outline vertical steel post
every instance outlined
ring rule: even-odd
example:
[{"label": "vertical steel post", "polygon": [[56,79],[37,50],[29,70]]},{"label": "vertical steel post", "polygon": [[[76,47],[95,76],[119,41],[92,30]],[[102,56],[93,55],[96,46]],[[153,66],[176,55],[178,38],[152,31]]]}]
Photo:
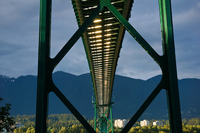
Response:
[{"label": "vertical steel post", "polygon": [[94,121],[94,129],[96,132],[96,127],[97,115],[97,111],[96,102],[94,106],[95,106]]},{"label": "vertical steel post", "polygon": [[110,117],[111,121],[110,119],[111,123],[110,121],[111,127],[111,133],[113,133],[113,123],[112,110],[112,105],[109,106],[111,106],[110,109]]},{"label": "vertical steel post", "polygon": [[[109,105],[107,110],[105,113],[102,113],[98,107],[95,102],[93,102],[95,109],[95,113],[94,124],[94,128],[96,132],[96,127],[98,129],[99,133],[109,133],[109,132],[111,128],[111,133],[113,133],[113,124],[112,109],[112,104],[114,103],[111,103],[111,105]],[[103,117],[98,118],[98,121],[97,118],[98,113],[97,115],[98,112],[97,111],[98,109],[100,114],[101,112],[102,116]],[[110,121],[109,118],[104,115],[108,112],[107,111],[111,111],[110,112]]]},{"label": "vertical steel post", "polygon": [[101,117],[99,123],[100,121],[100,132],[103,133],[107,133],[108,126],[107,125],[107,119],[105,117]]},{"label": "vertical steel post", "polygon": [[36,115],[36,133],[45,133],[46,131],[47,126],[46,122],[47,120],[48,100],[49,84],[48,82],[50,78],[50,73],[51,73],[49,65],[50,53],[50,33],[51,27],[50,29],[51,21],[51,0],[41,0],[40,3],[40,16],[39,35],[39,42],[38,69],[37,91],[37,96]]},{"label": "vertical steel post", "polygon": [[162,35],[163,53],[165,55],[163,55],[166,59],[166,66],[164,69],[163,75],[166,77],[167,86],[166,89],[167,93],[168,109],[169,114],[170,130],[173,133],[182,133],[182,129],[181,114],[180,107],[179,94],[178,87],[177,72],[176,67],[175,50],[174,45],[173,26],[172,21],[171,4],[171,0],[159,0],[160,18]]},{"label": "vertical steel post", "polygon": [[[182,125],[181,118],[180,105],[178,87],[177,73],[176,68],[175,51],[174,44],[173,29],[172,20],[171,5],[171,1],[169,0],[159,0],[160,16],[162,34],[163,52],[163,56],[159,56],[155,51],[140,35],[128,22],[128,21],[124,19],[122,15],[117,11],[113,5],[106,6],[108,7],[108,8],[123,25],[127,30],[139,43],[160,66],[161,67],[163,72],[164,84],[162,82],[162,86],[164,85],[167,92],[168,105],[169,119],[171,128],[171,132],[176,133],[182,133]],[[126,126],[122,131],[122,132],[126,132],[124,129],[128,130],[131,129]],[[134,121],[134,116],[132,120]],[[140,110],[139,113],[141,113]]]}]

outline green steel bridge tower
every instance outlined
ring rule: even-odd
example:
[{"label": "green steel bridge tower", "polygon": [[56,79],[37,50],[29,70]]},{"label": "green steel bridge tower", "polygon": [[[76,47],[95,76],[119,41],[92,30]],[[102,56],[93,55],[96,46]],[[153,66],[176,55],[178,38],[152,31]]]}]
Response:
[{"label": "green steel bridge tower", "polygon": [[[113,102],[111,101],[112,97],[113,85],[117,63],[121,47],[125,32],[126,29],[130,34],[144,49],[154,60],[162,70],[162,79],[160,82],[146,100],[132,117],[125,127],[120,131],[123,133],[127,133],[133,125],[139,118],[163,88],[166,90],[168,104],[168,108],[170,127],[170,131],[173,133],[182,133],[182,126],[177,77],[174,42],[171,7],[171,0],[159,0],[159,5],[162,43],[163,49],[163,55],[159,55],[137,31],[128,21],[131,9],[134,2],[133,0],[71,0],[76,18],[79,28],[72,36],[54,58],[50,58],[50,44],[51,22],[51,12],[52,0],[40,0],[40,16],[39,39],[38,75],[37,96],[36,119],[36,133],[45,133],[47,128],[48,97],[49,93],[53,92],[80,122],[88,132],[93,133],[97,132],[104,133],[113,132],[112,107]],[[52,80],[52,73],[54,69],[81,36],[86,53],[92,79],[95,100],[93,100],[95,116],[94,128],[90,125],[78,111],[61,92],[55,85]]]}]

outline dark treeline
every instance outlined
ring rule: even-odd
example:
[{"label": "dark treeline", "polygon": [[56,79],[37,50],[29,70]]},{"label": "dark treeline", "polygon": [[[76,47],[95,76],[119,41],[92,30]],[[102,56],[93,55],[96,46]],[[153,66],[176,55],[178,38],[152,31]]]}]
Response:
[{"label": "dark treeline", "polygon": [[[50,133],[87,133],[87,132],[77,119],[72,115],[70,114],[52,114],[48,116],[48,125],[47,132]],[[20,129],[15,129],[14,133],[35,133],[35,116],[33,115],[18,115],[15,117],[15,121],[18,122],[22,123],[25,126],[23,127],[18,128]],[[88,121],[92,126],[93,124],[93,120],[88,120]]]},{"label": "dark treeline", "polygon": [[[70,114],[53,114],[48,116],[48,125],[47,132],[50,133],[87,133],[87,132],[77,119],[72,115]],[[152,125],[153,121],[157,121],[155,120],[150,120],[150,125],[148,126],[141,127],[139,126],[139,122],[136,123],[134,127],[133,126],[129,132],[130,133],[169,133],[170,131],[169,121],[167,120],[158,120],[161,121],[165,124],[162,126],[154,126]],[[14,133],[35,133],[35,116],[33,115],[19,115],[15,117],[15,121],[18,122],[22,123],[24,126],[14,130]],[[182,120],[183,126],[183,132],[186,133],[200,133],[200,118],[194,118],[190,119],[184,119]],[[119,128],[114,128],[114,133],[118,133],[122,130]],[[90,119],[86,120],[93,126],[94,121]]]}]

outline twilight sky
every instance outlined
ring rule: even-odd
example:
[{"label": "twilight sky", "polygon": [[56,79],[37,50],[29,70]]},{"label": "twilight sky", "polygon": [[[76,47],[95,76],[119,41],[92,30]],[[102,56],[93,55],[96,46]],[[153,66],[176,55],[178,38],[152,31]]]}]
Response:
[{"label": "twilight sky", "polygon": [[[39,30],[39,0],[1,0],[0,5],[0,75],[4,75],[13,77],[17,77],[23,75],[37,75],[38,44]],[[186,78],[200,78],[200,0],[172,0],[172,10],[174,30],[176,54],[178,77],[179,79]],[[146,79],[162,73],[159,67],[137,42],[126,32],[121,51],[116,73],[122,75],[134,78]],[[133,26],[145,39],[161,56],[162,54],[162,50],[159,14],[158,4],[158,0],[135,0],[129,21]],[[71,0],[53,0],[52,9],[52,26],[51,39],[51,57],[54,57],[78,28],[71,2]],[[81,38],[78,41],[64,58],[54,71],[58,71],[58,70],[78,75],[89,72],[89,69]]]}]

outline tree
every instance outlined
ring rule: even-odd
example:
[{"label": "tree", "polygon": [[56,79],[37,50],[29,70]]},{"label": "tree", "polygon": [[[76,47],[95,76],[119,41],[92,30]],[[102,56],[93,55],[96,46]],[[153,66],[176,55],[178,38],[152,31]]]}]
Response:
[{"label": "tree", "polygon": [[159,131],[157,126],[152,126],[151,128],[151,132],[154,133],[158,133]]},{"label": "tree", "polygon": [[[5,130],[6,128],[7,132],[13,131],[14,129],[12,126],[15,124],[14,119],[14,117],[10,117],[10,115],[9,111],[11,108],[10,109],[11,104],[5,104],[5,106],[1,107],[0,108],[0,132],[3,132],[4,128]],[[4,99],[0,98],[0,102]]]},{"label": "tree", "polygon": [[52,128],[51,131],[51,133],[56,133],[57,132],[57,128]]},{"label": "tree", "polygon": [[19,129],[17,127],[14,131],[14,133],[20,133]]},{"label": "tree", "polygon": [[66,127],[62,127],[60,131],[58,132],[61,133],[67,133],[67,131]]},{"label": "tree", "polygon": [[128,133],[135,133],[139,130],[134,127],[132,127],[129,131]]},{"label": "tree", "polygon": [[25,132],[28,133],[35,133],[35,128],[33,127],[28,127],[27,131]]}]

